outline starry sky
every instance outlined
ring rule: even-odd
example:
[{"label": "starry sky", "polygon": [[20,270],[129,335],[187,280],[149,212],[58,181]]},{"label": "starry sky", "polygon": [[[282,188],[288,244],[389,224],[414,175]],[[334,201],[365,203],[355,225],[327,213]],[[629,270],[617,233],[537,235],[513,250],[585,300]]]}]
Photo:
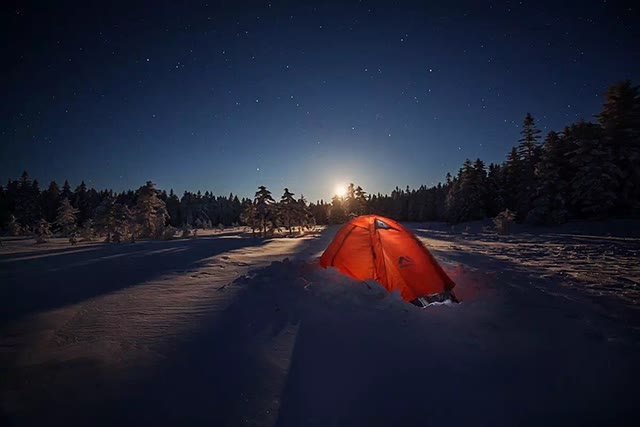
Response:
[{"label": "starry sky", "polygon": [[487,162],[501,162],[518,138],[524,113],[531,111],[542,131],[557,130],[581,118],[589,120],[600,110],[606,86],[627,78],[638,84],[640,66],[639,7],[630,2],[600,1],[563,2],[515,1],[378,2],[374,1],[296,2],[157,1],[149,2],[4,2],[1,22],[4,44],[0,84],[3,96],[0,119],[0,179],[17,178],[25,169],[44,186],[54,179],[61,183],[67,178],[74,187],[82,180],[97,188],[134,189],[150,179],[163,189],[202,191],[251,197],[258,185],[266,185],[278,196],[285,186],[311,200],[330,197],[337,183],[357,182],[369,192],[388,192],[397,186],[433,185],[458,169],[464,159],[480,157]]}]

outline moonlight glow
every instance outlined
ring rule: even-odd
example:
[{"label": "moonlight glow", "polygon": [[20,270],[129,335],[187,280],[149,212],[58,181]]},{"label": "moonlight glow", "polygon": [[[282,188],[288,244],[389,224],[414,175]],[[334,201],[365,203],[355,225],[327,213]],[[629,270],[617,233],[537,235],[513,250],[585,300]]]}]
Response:
[{"label": "moonlight glow", "polygon": [[334,191],[335,195],[342,198],[346,196],[347,190],[346,185],[342,184],[337,184]]}]

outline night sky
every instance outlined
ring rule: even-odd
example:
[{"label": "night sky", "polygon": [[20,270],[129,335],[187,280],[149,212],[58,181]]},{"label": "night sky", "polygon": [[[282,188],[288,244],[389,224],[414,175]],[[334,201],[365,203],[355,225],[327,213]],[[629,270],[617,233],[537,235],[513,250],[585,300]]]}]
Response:
[{"label": "night sky", "polygon": [[606,86],[627,78],[638,84],[640,66],[639,7],[613,1],[581,2],[397,2],[261,2],[127,2],[42,2],[5,4],[1,23],[3,47],[0,166],[0,179],[17,178],[25,168],[44,188],[53,179],[76,186],[83,179],[94,188],[134,189],[152,179],[161,189],[212,191],[217,194],[253,195],[257,185],[267,185],[278,197],[285,186],[309,199],[330,198],[337,183],[354,181],[370,192],[388,192],[396,186],[433,185],[458,168],[466,157],[501,162],[517,139],[524,114],[531,111],[542,131],[557,130],[581,118],[589,120],[600,110]]}]

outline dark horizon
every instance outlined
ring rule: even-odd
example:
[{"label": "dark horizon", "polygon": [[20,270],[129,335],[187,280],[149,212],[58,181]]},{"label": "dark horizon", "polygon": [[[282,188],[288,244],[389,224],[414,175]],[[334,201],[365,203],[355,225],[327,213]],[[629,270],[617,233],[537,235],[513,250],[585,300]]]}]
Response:
[{"label": "dark horizon", "polygon": [[9,5],[4,25],[12,41],[2,79],[7,97],[4,105],[0,165],[2,184],[26,171],[44,187],[52,180],[77,186],[81,180],[94,189],[134,190],[150,179],[167,192],[205,191],[251,197],[258,185],[266,185],[276,194],[286,187],[310,200],[330,199],[337,184],[355,183],[372,193],[389,193],[395,188],[430,186],[443,181],[447,172],[455,174],[466,158],[501,163],[518,140],[524,115],[530,111],[544,134],[583,119],[590,121],[601,109],[607,87],[622,80],[638,81],[637,13],[628,2],[590,2],[577,8],[555,3],[506,2],[487,6],[468,1],[442,7],[409,2],[395,8],[376,2],[305,4],[257,4],[247,8],[230,5],[203,4],[189,8],[162,2],[151,9],[135,2],[93,5],[65,3],[64,7],[17,1]]}]

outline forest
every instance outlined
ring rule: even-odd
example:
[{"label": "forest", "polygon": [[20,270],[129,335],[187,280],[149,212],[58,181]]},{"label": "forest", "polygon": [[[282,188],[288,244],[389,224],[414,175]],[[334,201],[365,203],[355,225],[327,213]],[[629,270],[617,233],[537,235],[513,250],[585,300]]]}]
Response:
[{"label": "forest", "polygon": [[573,219],[603,219],[611,217],[636,217],[640,215],[640,89],[627,80],[610,86],[605,93],[603,108],[593,121],[582,120],[542,136],[531,113],[525,116],[519,138],[502,163],[485,164],[481,159],[465,161],[455,176],[448,173],[443,182],[431,187],[423,186],[416,189],[396,187],[390,194],[369,194],[359,186],[350,183],[345,196],[310,203],[285,188],[278,202],[265,186],[259,187],[253,199],[241,198],[236,195],[218,196],[210,192],[185,192],[180,198],[172,191],[157,190],[151,181],[137,189],[118,193],[90,188],[82,181],[74,190],[66,180],[61,188],[54,180],[45,189],[25,171],[22,176],[0,187],[0,226],[4,235],[36,235],[41,242],[54,233],[74,239],[78,237],[89,239],[99,235],[110,241],[139,238],[171,238],[181,229],[183,237],[192,235],[193,230],[245,224],[264,236],[278,229],[291,233],[318,224],[337,224],[357,215],[376,213],[401,221],[444,221],[455,223],[494,217],[509,211],[517,221],[535,224],[560,224]]}]

